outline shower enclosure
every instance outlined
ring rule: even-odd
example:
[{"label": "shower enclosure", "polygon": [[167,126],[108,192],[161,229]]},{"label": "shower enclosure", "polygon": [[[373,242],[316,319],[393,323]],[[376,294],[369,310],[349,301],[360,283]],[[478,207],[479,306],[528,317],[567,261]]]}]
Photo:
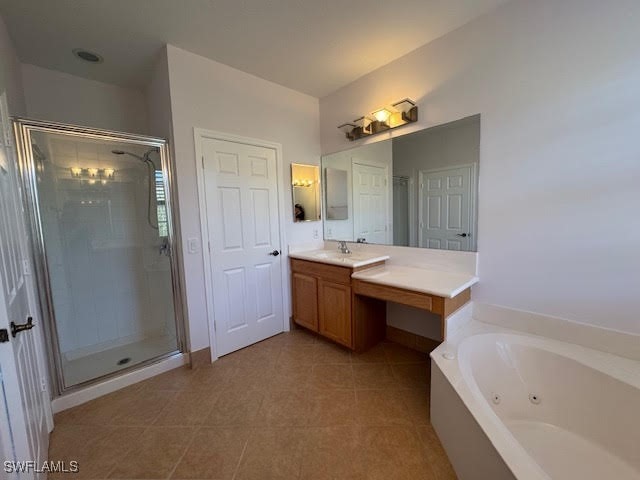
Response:
[{"label": "shower enclosure", "polygon": [[16,119],[14,127],[19,147],[20,165],[30,216],[41,304],[58,390],[58,394],[179,353],[182,349],[182,309],[177,261],[173,253],[175,236],[171,205],[172,172],[166,141],[162,139],[40,121]]}]

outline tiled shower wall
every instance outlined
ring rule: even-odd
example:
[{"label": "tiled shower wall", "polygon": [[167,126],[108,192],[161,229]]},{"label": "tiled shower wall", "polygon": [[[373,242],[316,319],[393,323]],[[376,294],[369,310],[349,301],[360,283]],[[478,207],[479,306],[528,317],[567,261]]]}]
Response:
[{"label": "tiled shower wall", "polygon": [[[43,149],[46,153],[40,183],[41,211],[61,353],[69,360],[112,347],[155,336],[175,334],[169,258],[159,253],[160,237],[147,223],[147,173],[145,167],[130,157],[116,157],[109,152],[112,147],[53,140]],[[89,185],[87,181],[73,178],[70,171],[72,165],[83,167],[116,168],[114,181]]]}]

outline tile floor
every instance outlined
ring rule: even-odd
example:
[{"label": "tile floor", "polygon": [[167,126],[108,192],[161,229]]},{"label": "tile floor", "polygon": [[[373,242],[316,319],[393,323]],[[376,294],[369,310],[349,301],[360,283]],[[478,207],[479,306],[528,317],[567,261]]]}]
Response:
[{"label": "tile floor", "polygon": [[363,354],[354,354],[303,331],[297,330],[270,339],[224,357],[212,365],[193,370],[177,369],[56,415],[56,428],[51,436],[50,460],[77,460],[81,468],[78,474],[59,474],[53,477],[71,480],[88,478],[139,479],[403,479],[455,479],[455,474],[429,422],[429,366],[427,356],[392,343],[384,343]]}]

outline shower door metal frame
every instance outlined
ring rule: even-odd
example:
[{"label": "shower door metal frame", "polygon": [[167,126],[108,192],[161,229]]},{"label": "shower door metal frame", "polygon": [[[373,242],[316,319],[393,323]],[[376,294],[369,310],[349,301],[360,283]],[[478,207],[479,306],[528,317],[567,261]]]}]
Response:
[{"label": "shower door metal frame", "polygon": [[[13,125],[16,142],[24,205],[29,221],[32,253],[40,307],[40,311],[48,341],[49,370],[57,396],[83,388],[163,360],[186,352],[185,333],[186,312],[183,299],[184,285],[181,269],[182,259],[177,211],[177,198],[174,194],[175,184],[175,166],[170,154],[168,141],[161,138],[62,123],[16,117],[12,117]],[[126,368],[71,386],[65,386],[59,340],[56,321],[40,211],[36,167],[32,150],[31,131],[74,136],[79,138],[99,140],[107,142],[124,142],[158,148],[160,154],[167,208],[168,240],[177,342],[177,350],[152,358]]]}]

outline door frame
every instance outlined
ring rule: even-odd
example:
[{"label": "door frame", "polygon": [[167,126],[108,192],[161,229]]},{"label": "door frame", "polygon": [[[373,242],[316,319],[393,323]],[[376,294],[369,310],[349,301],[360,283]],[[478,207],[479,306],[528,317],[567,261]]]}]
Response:
[{"label": "door frame", "polygon": [[[285,210],[286,200],[286,178],[282,153],[282,144],[256,138],[242,136],[218,131],[195,127],[194,132],[196,173],[200,223],[201,243],[205,281],[205,290],[207,321],[211,354],[211,360],[215,361],[218,357],[217,335],[215,329],[213,282],[211,276],[211,264],[212,256],[209,249],[209,231],[205,190],[204,159],[203,140],[217,140],[271,149],[276,152],[276,168],[278,209],[277,207],[281,250],[285,250],[283,245],[287,245],[285,222],[286,214]],[[288,320],[291,315],[291,307],[289,299],[288,278],[288,269],[286,263],[281,260],[286,256],[281,254],[279,258],[281,269],[283,312],[283,331],[290,331]]]},{"label": "door frame", "polygon": [[470,221],[470,228],[473,234],[469,252],[477,252],[477,213],[476,209],[477,197],[479,189],[477,182],[477,163],[467,163],[469,164],[454,165],[447,167],[443,167],[432,169],[422,170],[418,170],[418,209],[417,214],[418,220],[417,243],[417,247],[424,248],[428,247],[421,247],[422,239],[422,229],[420,226],[423,214],[423,210],[421,194],[423,190],[424,176],[427,174],[468,167],[470,168],[470,177],[471,191],[469,207]]},{"label": "door frame", "polygon": [[[49,121],[17,117],[12,117],[14,136],[16,140],[18,161],[23,204],[27,215],[32,250],[31,254],[34,267],[39,299],[39,314],[42,319],[48,339],[47,346],[49,373],[55,390],[53,394],[57,397],[115,378],[172,357],[182,356],[186,349],[185,325],[187,317],[184,300],[184,281],[180,267],[183,263],[177,203],[175,163],[170,153],[168,140],[161,138]],[[175,321],[176,325],[177,350],[128,367],[69,387],[65,387],[62,369],[62,360],[59,347],[59,341],[51,292],[51,285],[38,200],[38,185],[35,164],[31,144],[31,130],[55,134],[66,134],[83,138],[108,141],[120,141],[143,145],[156,146],[159,150],[164,181],[167,208],[168,236]]]}]

